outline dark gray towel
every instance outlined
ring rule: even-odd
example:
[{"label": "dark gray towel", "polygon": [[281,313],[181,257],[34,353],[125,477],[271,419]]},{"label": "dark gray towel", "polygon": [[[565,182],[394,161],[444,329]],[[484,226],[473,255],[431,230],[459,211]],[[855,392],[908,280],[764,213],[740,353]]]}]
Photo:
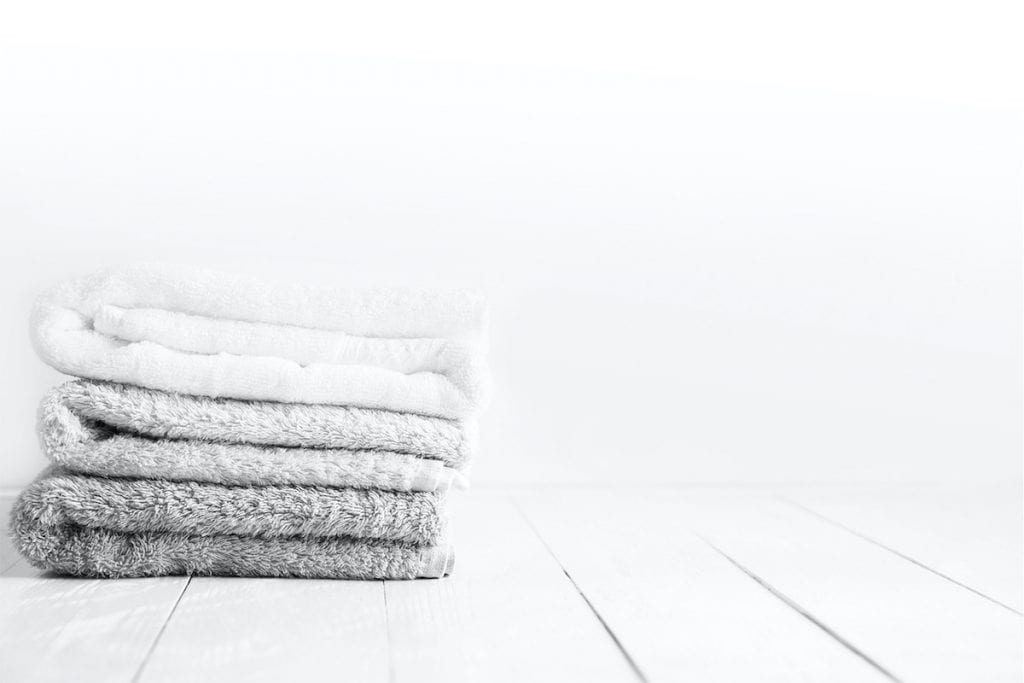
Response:
[{"label": "dark gray towel", "polygon": [[409,578],[445,575],[450,569],[451,555],[444,533],[443,497],[432,493],[408,493],[288,486],[240,487],[170,481],[92,477],[50,468],[21,494],[12,512],[11,531],[17,548],[36,567],[79,576],[124,577],[190,573],[256,576],[299,576],[345,578]]}]

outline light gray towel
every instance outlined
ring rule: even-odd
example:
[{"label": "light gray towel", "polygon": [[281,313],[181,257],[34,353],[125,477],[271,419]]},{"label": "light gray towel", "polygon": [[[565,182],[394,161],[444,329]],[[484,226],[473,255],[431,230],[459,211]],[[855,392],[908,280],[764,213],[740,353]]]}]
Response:
[{"label": "light gray towel", "polygon": [[413,491],[447,490],[453,482],[463,486],[464,478],[444,463],[464,463],[470,445],[465,430],[457,423],[442,419],[354,408],[215,399],[174,394],[127,385],[90,381],[71,381],[51,391],[40,403],[38,429],[44,454],[55,463],[76,471],[107,476],[156,478],[236,484],[296,484]]},{"label": "light gray towel", "polygon": [[306,487],[237,487],[144,480],[121,480],[75,475],[51,467],[20,495],[11,514],[11,532],[17,549],[37,568],[81,576],[119,577],[181,574],[185,573],[256,576],[298,576],[332,578],[409,578],[442,576],[451,571],[452,555],[443,534],[440,495],[425,493],[394,493]]}]

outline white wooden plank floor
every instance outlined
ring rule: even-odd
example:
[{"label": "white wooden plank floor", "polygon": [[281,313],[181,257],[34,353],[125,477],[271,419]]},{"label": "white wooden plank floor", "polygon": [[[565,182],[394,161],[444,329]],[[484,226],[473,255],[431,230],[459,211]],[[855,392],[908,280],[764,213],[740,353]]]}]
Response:
[{"label": "white wooden plank floor", "polygon": [[[185,577],[116,581],[78,580],[41,575],[15,556],[6,536],[0,548],[0,681],[200,681],[333,679],[351,681],[673,681],[1020,681],[1022,676],[1022,502],[1019,488],[879,487],[781,487],[772,490],[692,487],[479,490],[459,495],[454,504],[458,562],[452,578],[410,582],[359,582]],[[1,499],[4,520],[11,500]]]}]

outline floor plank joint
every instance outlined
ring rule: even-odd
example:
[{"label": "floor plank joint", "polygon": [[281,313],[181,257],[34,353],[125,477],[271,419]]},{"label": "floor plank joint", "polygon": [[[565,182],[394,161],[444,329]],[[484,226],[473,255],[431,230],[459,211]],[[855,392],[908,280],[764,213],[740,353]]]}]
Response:
[{"label": "floor plank joint", "polygon": [[186,592],[191,584],[193,578],[190,574],[187,578],[179,594],[169,610],[165,619],[156,634],[151,644],[137,670],[132,678],[132,683],[137,683],[141,680],[145,667],[150,660],[159,643],[159,642]]},{"label": "floor plank joint", "polygon": [[528,516],[520,506],[513,503],[530,528],[547,550],[550,555],[559,565],[564,575],[595,617],[626,661],[641,683],[648,683],[649,680],[633,658],[605,619],[559,560],[556,554],[530,520]]},{"label": "floor plank joint", "polygon": [[856,656],[860,658],[887,678],[898,683],[902,683],[902,681],[863,651],[796,602],[739,562],[707,539],[697,535],[700,539],[740,571],[769,593],[822,631]]},{"label": "floor plank joint", "polygon": [[910,563],[927,571],[1009,611],[1024,617],[1024,613],[979,590],[972,587],[916,559],[851,527],[831,518],[800,503],[780,496],[779,500],[817,518],[822,521],[840,529],[893,554]]}]

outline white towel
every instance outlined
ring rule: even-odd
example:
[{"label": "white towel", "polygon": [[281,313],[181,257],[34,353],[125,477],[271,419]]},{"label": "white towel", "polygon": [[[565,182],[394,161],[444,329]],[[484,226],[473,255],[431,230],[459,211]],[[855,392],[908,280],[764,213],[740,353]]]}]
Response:
[{"label": "white towel", "polygon": [[31,328],[34,347],[45,362],[67,374],[195,395],[290,402],[348,405],[451,418],[471,417],[483,407],[487,388],[485,353],[486,310],[481,295],[462,291],[442,292],[384,289],[354,290],[271,283],[248,277],[186,267],[137,266],[113,269],[68,281],[41,295],[33,312]]}]

